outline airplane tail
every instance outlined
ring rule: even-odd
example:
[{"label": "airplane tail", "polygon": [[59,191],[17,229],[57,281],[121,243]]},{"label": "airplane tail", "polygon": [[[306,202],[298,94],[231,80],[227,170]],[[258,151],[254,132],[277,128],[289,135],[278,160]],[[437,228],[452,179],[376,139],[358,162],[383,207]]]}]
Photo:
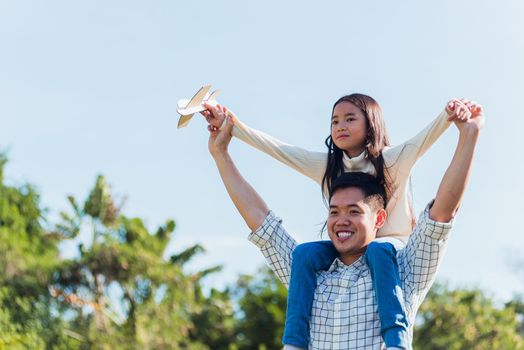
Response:
[{"label": "airplane tail", "polygon": [[220,90],[216,90],[212,92],[207,99],[207,103],[208,102],[216,101],[217,96],[219,95],[221,91]]}]

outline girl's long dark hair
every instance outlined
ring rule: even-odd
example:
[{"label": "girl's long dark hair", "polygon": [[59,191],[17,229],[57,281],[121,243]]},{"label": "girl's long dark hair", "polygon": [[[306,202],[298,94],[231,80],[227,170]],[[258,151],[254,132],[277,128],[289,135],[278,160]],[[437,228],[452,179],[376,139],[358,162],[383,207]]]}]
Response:
[{"label": "girl's long dark hair", "polygon": [[[385,147],[390,145],[380,106],[372,97],[362,94],[353,94],[344,96],[335,102],[332,113],[337,105],[342,102],[347,102],[351,103],[360,109],[363,113],[366,119],[367,134],[365,144],[365,148],[368,158],[374,166],[376,172],[376,176],[380,183],[384,185],[387,195],[386,200],[389,199],[391,186],[387,170],[385,166],[382,151]],[[344,172],[343,159],[343,150],[337,147],[334,143],[331,134],[326,138],[325,143],[328,148],[328,156],[326,169],[322,181],[322,189],[324,194],[330,193],[331,185],[336,178]]]}]

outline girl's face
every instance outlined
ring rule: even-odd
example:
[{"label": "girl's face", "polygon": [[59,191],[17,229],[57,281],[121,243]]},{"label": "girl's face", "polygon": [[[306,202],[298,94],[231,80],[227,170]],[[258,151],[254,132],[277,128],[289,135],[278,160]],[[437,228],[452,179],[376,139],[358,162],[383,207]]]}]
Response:
[{"label": "girl's face", "polygon": [[357,156],[363,152],[365,147],[367,132],[367,124],[365,115],[361,110],[352,103],[344,101],[337,104],[334,109],[331,124],[331,136],[335,145],[347,153],[351,157]]}]

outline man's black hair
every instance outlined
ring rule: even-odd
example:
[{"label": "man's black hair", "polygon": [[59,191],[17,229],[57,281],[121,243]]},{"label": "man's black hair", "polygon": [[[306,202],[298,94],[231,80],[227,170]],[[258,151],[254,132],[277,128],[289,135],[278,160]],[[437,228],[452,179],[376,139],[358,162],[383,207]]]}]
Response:
[{"label": "man's black hair", "polygon": [[366,199],[366,202],[376,201],[375,205],[379,208],[385,208],[386,202],[386,190],[376,177],[367,173],[359,172],[347,172],[342,174],[334,180],[331,186],[329,194],[329,202],[331,202],[332,197],[335,192],[340,189],[355,187],[361,189]]}]

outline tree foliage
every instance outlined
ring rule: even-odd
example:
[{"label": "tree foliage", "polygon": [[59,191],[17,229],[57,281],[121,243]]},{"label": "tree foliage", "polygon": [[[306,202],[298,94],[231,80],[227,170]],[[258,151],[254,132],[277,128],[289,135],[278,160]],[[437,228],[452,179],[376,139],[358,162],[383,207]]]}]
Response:
[{"label": "tree foliage", "polygon": [[76,200],[70,196],[71,212],[61,215],[64,220],[56,228],[63,236],[73,238],[79,235],[90,238],[89,244],[78,244],[78,258],[64,261],[54,275],[53,293],[69,311],[74,311],[73,321],[83,338],[86,349],[176,349],[205,347],[198,340],[188,337],[193,327],[192,316],[199,308],[199,279],[206,274],[202,272],[192,275],[184,273],[182,266],[203,248],[195,245],[164,260],[165,251],[175,228],[175,222],[170,220],[150,233],[140,218],[131,218],[122,214],[117,206],[105,178],[99,175],[93,188],[81,207]]},{"label": "tree foliage", "polygon": [[46,232],[43,226],[44,212],[40,206],[39,196],[31,185],[10,186],[5,183],[3,175],[7,158],[0,153],[0,271],[4,271],[0,276],[0,349],[75,349],[75,341],[66,335],[67,329],[63,320],[53,314],[53,301],[47,290],[53,272],[59,264],[58,241],[57,237]]},{"label": "tree foliage", "polygon": [[282,339],[285,322],[285,313],[287,302],[287,291],[283,285],[275,276],[268,267],[263,267],[259,272],[256,277],[244,275],[240,277],[237,286],[237,293],[239,297],[239,305],[241,312],[241,316],[238,322],[237,340],[239,348],[247,350],[276,349],[282,349]]},{"label": "tree foliage", "polygon": [[[175,222],[171,219],[153,230],[148,229],[141,218],[125,216],[116,202],[104,177],[100,175],[84,201],[79,202],[73,197],[68,197],[70,208],[61,214],[59,222],[50,225],[41,206],[39,194],[32,186],[7,184],[3,176],[6,157],[0,154],[0,268],[3,272],[0,276],[0,350],[87,350],[182,349],[205,350],[264,350],[281,349],[281,340],[284,327],[287,291],[266,266],[253,276],[241,275],[236,285],[204,293],[202,279],[221,270],[216,266],[190,273],[185,271],[187,264],[204,252],[203,246],[197,245],[167,254],[168,243],[174,238]],[[420,309],[414,336],[415,349],[441,350],[466,349],[523,349],[524,317],[524,302],[518,297],[504,305],[497,305],[479,289],[448,289],[444,284],[433,287]],[[74,258],[64,259],[59,257],[59,244],[65,241],[77,242]]]},{"label": "tree foliage", "polygon": [[511,305],[498,308],[480,289],[465,289],[449,290],[445,285],[437,284],[431,289],[418,314],[418,323],[415,328],[414,339],[414,347],[418,349],[437,350],[449,350],[470,349],[474,350],[509,349],[524,349],[523,335],[519,333],[520,322],[515,308]]}]

